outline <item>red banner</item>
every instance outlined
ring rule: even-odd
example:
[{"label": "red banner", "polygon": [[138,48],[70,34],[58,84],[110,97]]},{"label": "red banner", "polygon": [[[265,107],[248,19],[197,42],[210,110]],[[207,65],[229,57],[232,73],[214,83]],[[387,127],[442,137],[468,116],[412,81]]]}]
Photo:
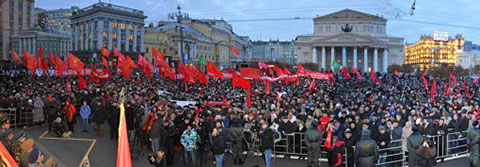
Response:
[{"label": "red banner", "polygon": [[329,75],[327,73],[317,72],[309,72],[308,75],[308,77],[315,79],[328,80],[329,80]]}]

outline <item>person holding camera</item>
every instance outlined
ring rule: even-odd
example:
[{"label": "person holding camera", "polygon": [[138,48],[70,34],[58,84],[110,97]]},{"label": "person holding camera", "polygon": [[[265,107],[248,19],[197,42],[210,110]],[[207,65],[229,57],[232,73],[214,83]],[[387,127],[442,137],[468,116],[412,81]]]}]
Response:
[{"label": "person holding camera", "polygon": [[224,134],[221,128],[213,128],[212,134],[211,136],[211,140],[213,144],[212,147],[212,151],[214,155],[216,163],[216,167],[222,167],[224,166],[225,152],[226,146],[226,142]]},{"label": "person holding camera", "polygon": [[149,154],[148,157],[149,163],[155,166],[156,167],[167,167],[167,165],[165,157],[165,153],[163,149],[164,148],[160,148],[153,154]]}]

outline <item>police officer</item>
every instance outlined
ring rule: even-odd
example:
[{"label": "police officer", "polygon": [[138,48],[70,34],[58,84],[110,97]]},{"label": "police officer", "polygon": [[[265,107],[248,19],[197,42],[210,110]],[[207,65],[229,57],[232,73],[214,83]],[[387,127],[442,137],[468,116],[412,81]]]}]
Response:
[{"label": "police officer", "polygon": [[421,165],[421,161],[424,159],[417,154],[416,155],[416,150],[421,146],[424,140],[424,137],[417,131],[419,130],[417,126],[413,126],[412,128],[412,132],[413,132],[407,139],[407,148],[409,153],[408,157],[409,161],[408,165],[411,167],[420,167]]},{"label": "police officer", "polygon": [[371,135],[371,131],[367,129],[362,130],[362,139],[358,142],[357,143],[355,148],[356,148],[354,155],[354,159],[357,166],[366,167],[374,167],[379,155],[378,151],[378,147],[375,141],[370,137]]},{"label": "police officer", "polygon": [[479,153],[480,149],[479,147],[480,137],[480,131],[478,127],[479,122],[476,120],[472,122],[472,128],[470,128],[467,132],[467,143],[469,147],[470,152],[469,159],[470,167],[476,167],[478,162],[479,157],[480,157]]},{"label": "police officer", "polygon": [[242,165],[243,163],[241,156],[242,155],[244,146],[243,147],[244,139],[244,131],[240,124],[240,121],[238,117],[235,117],[232,122],[232,126],[229,130],[229,136],[231,140],[232,152],[234,160],[234,165]]},{"label": "police officer", "polygon": [[307,147],[308,157],[308,167],[317,167],[320,165],[318,160],[319,160],[321,142],[321,138],[322,136],[320,131],[316,128],[318,126],[318,122],[319,121],[315,120],[311,123],[311,127],[306,131],[305,136],[305,143]]}]

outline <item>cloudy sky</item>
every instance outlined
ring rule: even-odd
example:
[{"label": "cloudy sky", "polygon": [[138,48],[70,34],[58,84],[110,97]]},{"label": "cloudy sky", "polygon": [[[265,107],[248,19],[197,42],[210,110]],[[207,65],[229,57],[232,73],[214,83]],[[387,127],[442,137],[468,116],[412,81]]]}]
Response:
[{"label": "cloudy sky", "polygon": [[[417,0],[414,15],[410,15],[409,10],[414,0],[103,0],[101,1],[143,10],[148,17],[145,23],[156,22],[162,20],[167,20],[168,13],[175,12],[177,4],[181,5],[183,11],[187,12],[191,18],[202,19],[222,19],[230,21],[236,34],[249,36],[254,40],[291,40],[301,34],[308,34],[313,32],[313,22],[311,18],[334,12],[346,8],[352,9],[368,13],[381,15],[388,19],[387,26],[387,32],[390,36],[403,37],[409,43],[418,41],[420,34],[431,34],[433,30],[448,31],[451,37],[458,33],[462,34],[465,39],[480,44],[480,37],[478,31],[480,27],[480,15],[478,15],[480,8],[480,0]],[[36,7],[47,9],[69,8],[71,6],[85,7],[97,2],[99,0],[36,0]],[[276,21],[266,21],[261,19],[273,19]],[[296,16],[301,19],[293,20]]]}]

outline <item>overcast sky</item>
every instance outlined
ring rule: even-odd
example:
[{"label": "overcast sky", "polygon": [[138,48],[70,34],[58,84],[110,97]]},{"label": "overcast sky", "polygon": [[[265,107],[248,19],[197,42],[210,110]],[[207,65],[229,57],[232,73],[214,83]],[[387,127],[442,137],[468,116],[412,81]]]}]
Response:
[{"label": "overcast sky", "polygon": [[[346,8],[352,9],[372,14],[382,15],[388,19],[387,26],[387,34],[391,36],[402,37],[409,43],[416,42],[422,34],[431,34],[433,30],[448,31],[451,37],[459,33],[467,40],[480,44],[480,37],[478,32],[480,28],[480,0],[417,0],[414,15],[408,13],[414,0],[111,0],[115,4],[143,10],[148,17],[145,22],[149,23],[167,19],[168,13],[174,12],[179,3],[183,11],[189,13],[190,17],[196,19],[222,19],[229,21],[236,33],[243,36],[248,36],[253,40],[293,40],[297,35],[313,33],[313,22],[310,18],[327,14]],[[99,0],[36,0],[36,7],[47,9],[69,8],[71,6],[85,7],[97,2]],[[254,19],[293,18],[295,17],[303,18],[296,20],[287,19],[274,21],[260,21]],[[104,2],[110,2],[110,0],[102,0]]]}]

